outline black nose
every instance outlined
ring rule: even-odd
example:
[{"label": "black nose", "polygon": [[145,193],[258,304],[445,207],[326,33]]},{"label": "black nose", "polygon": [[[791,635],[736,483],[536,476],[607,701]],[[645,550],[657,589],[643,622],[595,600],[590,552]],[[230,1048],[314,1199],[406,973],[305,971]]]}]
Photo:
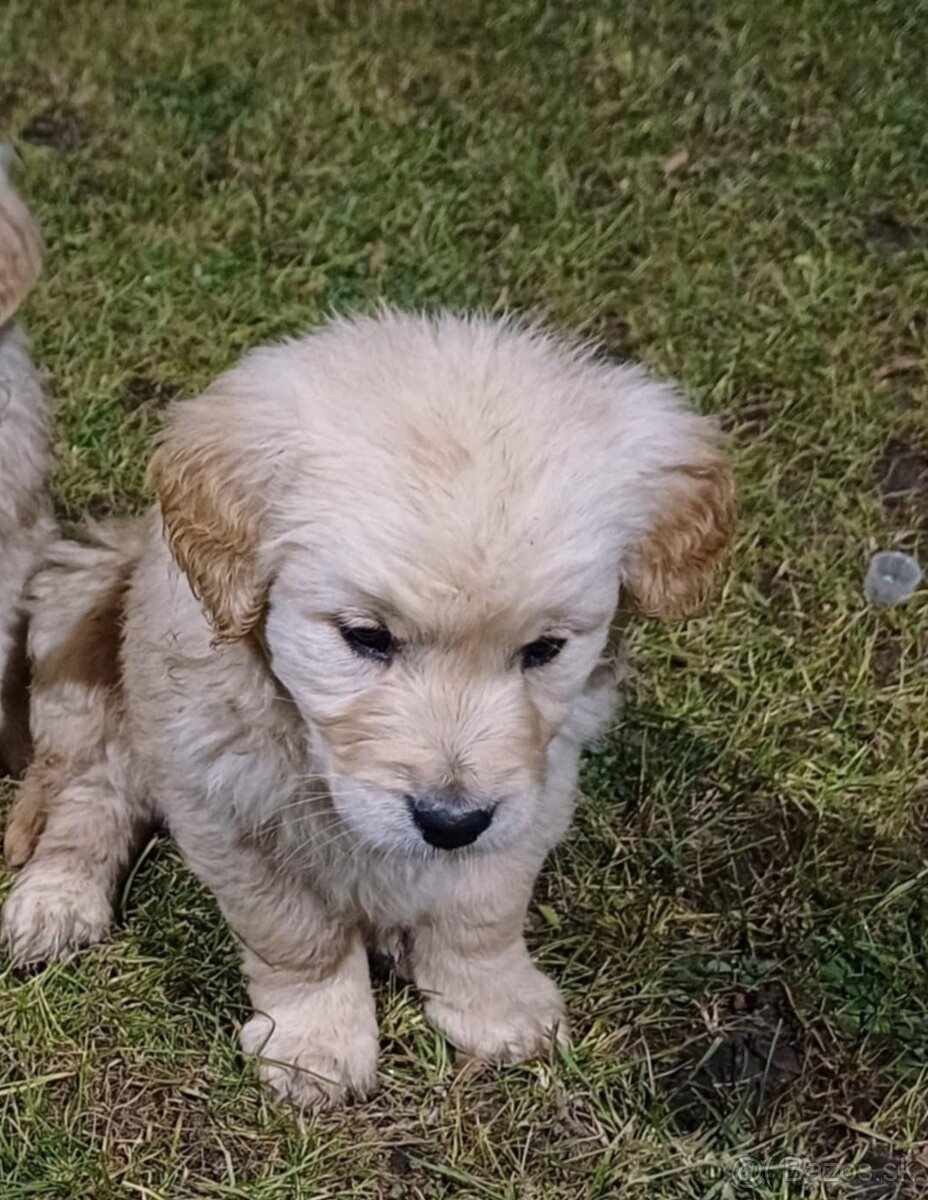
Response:
[{"label": "black nose", "polygon": [[441,849],[452,850],[471,844],[489,827],[493,817],[493,807],[475,808],[460,794],[449,791],[435,791],[418,795],[405,797],[415,824],[428,844]]}]

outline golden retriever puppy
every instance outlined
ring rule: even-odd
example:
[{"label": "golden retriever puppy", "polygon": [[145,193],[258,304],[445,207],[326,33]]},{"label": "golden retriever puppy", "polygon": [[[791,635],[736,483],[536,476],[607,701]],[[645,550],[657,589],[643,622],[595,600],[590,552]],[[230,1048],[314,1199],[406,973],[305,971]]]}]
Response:
[{"label": "golden retriever puppy", "polygon": [[49,461],[47,413],[40,380],[26,349],[25,337],[12,319],[39,274],[42,261],[38,228],[11,184],[6,169],[5,147],[0,146],[0,773],[21,771],[28,757],[28,721],[26,707],[25,620],[21,603],[24,584],[36,565],[41,547],[51,530],[47,483]]},{"label": "golden retriever puppy", "polygon": [[300,340],[254,351],[199,398],[176,406],[150,468],[160,506],[139,524],[97,536],[92,545],[59,545],[33,587],[37,762],[28,784],[47,804],[47,824],[5,907],[4,935],[20,963],[63,954],[104,934],[120,875],[151,818],[163,819],[241,940],[252,1014],[240,1037],[274,1090],[308,1108],[371,1092],[377,1079],[378,1031],[365,949],[372,944],[400,946],[432,1021],[466,1054],[511,1062],[543,1051],[568,1030],[560,990],[530,960],[522,930],[536,874],[571,820],[580,747],[608,722],[615,691],[607,644],[620,595],[648,614],[678,618],[702,602],[731,530],[733,485],[715,426],[640,368],[611,364],[587,348],[515,322],[385,314],[335,323]]}]

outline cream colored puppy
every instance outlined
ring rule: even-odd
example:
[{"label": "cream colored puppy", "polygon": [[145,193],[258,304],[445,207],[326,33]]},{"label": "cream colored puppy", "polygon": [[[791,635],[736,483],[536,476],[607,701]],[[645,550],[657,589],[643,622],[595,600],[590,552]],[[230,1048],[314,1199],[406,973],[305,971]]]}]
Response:
[{"label": "cream colored puppy", "polygon": [[253,352],[198,399],[176,406],[151,467],[160,511],[82,547],[62,542],[34,587],[35,730],[38,758],[23,795],[47,812],[47,827],[5,906],[4,933],[21,963],[63,954],[104,934],[120,874],[152,816],[165,819],[190,865],[213,892],[241,942],[253,1014],[241,1037],[276,1091],[310,1107],[370,1092],[376,1081],[378,1035],[365,946],[397,945],[435,1023],[460,1050],[483,1059],[511,1062],[539,1052],[567,1030],[561,994],[531,961],[522,936],[526,910],[539,867],[571,822],[579,748],[610,719],[614,689],[607,644],[619,596],[651,614],[678,617],[701,603],[731,529],[732,486],[715,427],[639,368],[610,364],[585,348],[513,322],[388,314],[334,324],[304,338]]},{"label": "cream colored puppy", "polygon": [[21,604],[24,584],[37,564],[39,550],[51,531],[47,485],[49,462],[47,412],[39,377],[28,354],[24,335],[11,319],[39,275],[42,260],[38,228],[8,179],[6,147],[0,146],[0,774],[24,768],[28,752],[28,726],[25,703],[25,620]]}]

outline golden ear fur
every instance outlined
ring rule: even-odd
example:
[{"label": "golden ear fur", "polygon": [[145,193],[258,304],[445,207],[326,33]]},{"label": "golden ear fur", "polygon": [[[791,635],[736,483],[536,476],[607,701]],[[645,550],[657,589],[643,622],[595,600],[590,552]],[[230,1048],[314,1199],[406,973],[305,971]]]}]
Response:
[{"label": "golden ear fur", "polygon": [[173,555],[206,612],[220,642],[231,642],[246,636],[260,621],[266,600],[266,585],[260,574],[258,560],[263,510],[259,497],[242,476],[243,462],[233,443],[232,415],[224,409],[221,393],[212,388],[200,399],[177,406],[173,419],[150,463],[149,474],[158,495],[165,532]]},{"label": "golden ear fur", "polygon": [[0,325],[6,322],[18,309],[38,277],[41,269],[41,241],[37,225],[7,177],[2,146],[0,146]]},{"label": "golden ear fur", "polygon": [[637,608],[647,615],[669,620],[685,617],[697,611],[706,601],[725,556],[734,529],[734,482],[729,462],[723,451],[709,443],[696,462],[668,468],[657,482],[658,507],[654,520],[632,560],[625,585]]}]

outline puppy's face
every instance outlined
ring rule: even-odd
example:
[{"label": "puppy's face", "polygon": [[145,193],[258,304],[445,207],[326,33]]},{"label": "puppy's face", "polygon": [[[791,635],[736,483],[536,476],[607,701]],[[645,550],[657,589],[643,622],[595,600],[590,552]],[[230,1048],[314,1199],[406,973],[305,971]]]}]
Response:
[{"label": "puppy's face", "polygon": [[315,763],[327,778],[334,807],[362,842],[385,852],[412,853],[512,847],[543,815],[553,743],[578,733],[577,708],[604,651],[622,585],[649,612],[681,613],[698,602],[727,537],[732,489],[711,426],[685,412],[672,392],[632,369],[603,366],[538,334],[486,322],[389,317],[332,327],[301,342],[252,355],[202,399],[179,407],[152,467],[172,548],[221,638],[243,637],[262,617],[270,666],[302,714]]},{"label": "puppy's face", "polygon": [[552,570],[541,551],[513,540],[509,553],[485,562],[475,539],[449,538],[441,520],[424,518],[383,497],[370,503],[362,493],[352,513],[353,527],[328,529],[315,539],[293,543],[283,551],[270,592],[265,634],[272,667],[301,711],[338,811],[368,845],[414,853],[426,846],[449,850],[479,842],[480,849],[512,843],[533,819],[547,778],[550,742],[564,727],[604,649],[617,592],[616,574],[607,567],[581,574]]}]

